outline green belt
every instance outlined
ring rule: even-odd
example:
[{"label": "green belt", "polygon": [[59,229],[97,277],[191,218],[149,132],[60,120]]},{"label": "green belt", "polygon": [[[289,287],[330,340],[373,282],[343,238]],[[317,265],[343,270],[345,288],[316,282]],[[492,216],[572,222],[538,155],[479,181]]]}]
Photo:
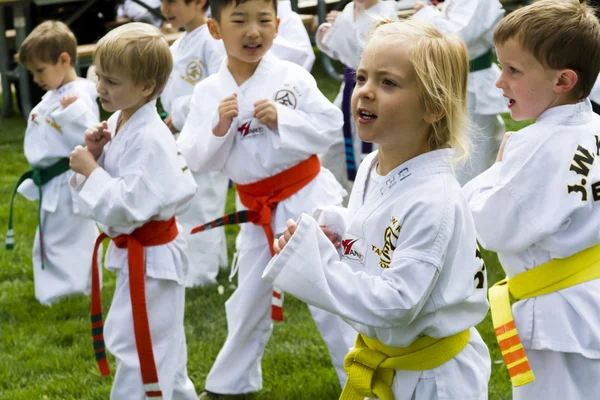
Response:
[{"label": "green belt", "polygon": [[69,162],[69,158],[61,158],[57,163],[45,168],[38,168],[34,167],[25,173],[20,177],[11,197],[8,225],[8,229],[6,239],[6,250],[14,249],[13,213],[13,205],[15,196],[21,183],[27,179],[32,179],[34,183],[38,186],[39,192],[38,220],[42,267],[44,267],[44,257],[43,238],[41,220],[42,194],[42,186],[63,173],[70,170]]},{"label": "green belt", "polygon": [[474,59],[469,61],[469,72],[475,72],[486,69],[490,68],[492,65],[492,59],[493,57],[491,50],[479,56]]}]

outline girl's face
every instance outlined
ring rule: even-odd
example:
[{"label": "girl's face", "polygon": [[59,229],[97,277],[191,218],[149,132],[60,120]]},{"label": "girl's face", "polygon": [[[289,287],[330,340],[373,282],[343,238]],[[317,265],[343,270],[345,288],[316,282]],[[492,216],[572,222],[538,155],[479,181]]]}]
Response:
[{"label": "girl's face", "polygon": [[161,0],[161,5],[160,10],[163,15],[172,26],[173,28],[178,29],[182,27],[186,29],[188,32],[192,30],[200,24],[200,20],[204,21],[205,14],[202,8],[204,2],[199,0],[192,0],[188,3],[184,0]]},{"label": "girl's face", "polygon": [[396,148],[400,146],[407,151],[426,148],[431,125],[425,121],[425,109],[420,96],[420,89],[414,69],[409,59],[407,51],[411,45],[407,43],[399,43],[376,35],[368,43],[365,49],[356,73],[356,84],[352,97],[352,109],[359,137],[364,141],[376,143],[383,147],[390,146]]}]

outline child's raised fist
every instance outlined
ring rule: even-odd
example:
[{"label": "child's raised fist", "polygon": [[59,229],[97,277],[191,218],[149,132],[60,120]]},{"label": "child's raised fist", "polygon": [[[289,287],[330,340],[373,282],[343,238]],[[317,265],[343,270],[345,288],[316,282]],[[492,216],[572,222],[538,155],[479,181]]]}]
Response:
[{"label": "child's raised fist", "polygon": [[104,121],[101,123],[93,126],[89,128],[85,131],[85,142],[87,150],[93,155],[95,160],[99,158],[103,151],[104,146],[111,140],[112,136],[108,129],[108,125],[106,121]]},{"label": "child's raised fist", "polygon": [[65,94],[60,100],[61,106],[64,108],[66,108],[77,100],[79,96],[78,95],[77,93],[72,93],[68,94]]},{"label": "child's raised fist", "polygon": [[91,152],[90,152],[85,148],[81,146],[76,146],[74,150],[72,151],[70,159],[70,167],[74,172],[79,173],[87,177],[98,167],[98,165]]},{"label": "child's raised fist", "polygon": [[261,124],[266,125],[272,130],[277,130],[278,126],[278,116],[276,107],[274,102],[267,99],[257,101],[254,105],[255,106],[254,113],[254,118],[258,119]]},{"label": "child's raised fist", "polygon": [[219,122],[213,131],[213,135],[220,137],[225,136],[229,130],[231,126],[233,119],[238,116],[239,110],[237,99],[237,94],[234,94],[228,97],[227,97],[220,102],[218,110],[219,114]]}]

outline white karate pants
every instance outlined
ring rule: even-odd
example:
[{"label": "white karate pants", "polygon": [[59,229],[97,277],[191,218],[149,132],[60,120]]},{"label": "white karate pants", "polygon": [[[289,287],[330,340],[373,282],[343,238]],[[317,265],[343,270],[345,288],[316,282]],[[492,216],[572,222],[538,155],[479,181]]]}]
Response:
[{"label": "white karate pants", "polygon": [[[187,354],[184,324],[185,287],[172,280],[162,280],[146,277],[145,282],[146,301],[154,356],[163,400],[197,400],[197,395],[193,384],[187,374]],[[116,287],[112,303],[105,322],[104,334],[106,347],[115,357],[117,364],[110,400],[147,400],[143,383],[134,333],[128,270],[117,271]]]},{"label": "white karate pants", "polygon": [[[262,273],[271,258],[269,247],[262,245],[239,249],[239,258],[238,287],[225,304],[228,324],[228,335],[226,341],[208,375],[205,388],[210,391],[225,394],[239,394],[259,391],[262,387],[261,359],[272,331],[271,308],[272,284],[261,279]],[[357,332],[337,316],[313,307],[308,307],[321,334],[326,343],[341,384],[345,383],[346,376],[343,367],[343,360],[353,343]]]}]

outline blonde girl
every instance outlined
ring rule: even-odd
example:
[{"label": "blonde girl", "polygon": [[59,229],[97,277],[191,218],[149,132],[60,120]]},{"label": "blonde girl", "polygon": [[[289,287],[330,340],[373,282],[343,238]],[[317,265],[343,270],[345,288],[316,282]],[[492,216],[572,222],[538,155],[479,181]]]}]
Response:
[{"label": "blonde girl", "polygon": [[274,244],[277,254],[262,275],[286,291],[308,303],[341,316],[359,332],[356,343],[346,358],[345,367],[349,377],[341,399],[381,398],[386,399],[487,399],[487,386],[490,374],[490,362],[488,350],[474,326],[482,320],[487,312],[485,268],[477,250],[475,230],[469,208],[453,173],[453,163],[457,153],[465,154],[467,147],[467,78],[469,66],[465,44],[454,35],[444,36],[430,24],[417,21],[379,23],[366,46],[357,72],[351,107],[360,139],[379,144],[378,151],[369,155],[360,167],[347,210],[333,207],[318,210],[314,216],[302,215],[297,222],[289,221],[287,231]]}]

